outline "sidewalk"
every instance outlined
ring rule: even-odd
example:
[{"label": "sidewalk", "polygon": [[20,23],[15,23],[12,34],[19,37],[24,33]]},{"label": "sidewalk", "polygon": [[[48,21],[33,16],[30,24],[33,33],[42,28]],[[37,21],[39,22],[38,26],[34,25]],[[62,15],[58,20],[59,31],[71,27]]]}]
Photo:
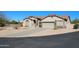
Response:
[{"label": "sidewalk", "polygon": [[79,29],[59,29],[55,30],[51,29],[18,29],[16,30],[1,30],[0,33],[0,37],[28,37],[39,36],[43,36],[54,35],[67,33],[72,32],[79,31]]}]

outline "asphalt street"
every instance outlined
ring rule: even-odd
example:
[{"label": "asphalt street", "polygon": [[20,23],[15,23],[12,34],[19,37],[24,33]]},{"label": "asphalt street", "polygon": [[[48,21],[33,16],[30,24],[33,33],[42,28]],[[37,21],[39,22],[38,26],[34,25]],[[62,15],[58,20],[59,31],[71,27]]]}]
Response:
[{"label": "asphalt street", "polygon": [[7,37],[0,37],[0,48],[79,48],[79,32],[75,32],[71,33],[68,33],[57,35],[46,36],[40,37],[9,37],[11,38]]}]

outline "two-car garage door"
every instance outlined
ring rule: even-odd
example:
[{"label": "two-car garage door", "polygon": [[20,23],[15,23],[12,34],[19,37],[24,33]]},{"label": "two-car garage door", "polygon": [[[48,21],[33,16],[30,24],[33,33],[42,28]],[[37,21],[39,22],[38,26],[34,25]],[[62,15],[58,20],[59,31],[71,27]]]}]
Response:
[{"label": "two-car garage door", "polygon": [[52,22],[46,22],[42,23],[42,28],[54,28],[54,23]]}]

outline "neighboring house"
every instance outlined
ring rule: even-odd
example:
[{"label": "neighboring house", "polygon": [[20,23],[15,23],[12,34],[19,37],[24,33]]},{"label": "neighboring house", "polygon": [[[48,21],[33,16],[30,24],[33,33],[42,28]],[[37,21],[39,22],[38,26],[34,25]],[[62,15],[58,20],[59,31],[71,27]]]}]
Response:
[{"label": "neighboring house", "polygon": [[45,28],[54,28],[52,29],[57,28],[67,28],[70,24],[70,17],[68,16],[60,16],[54,15],[50,15],[48,16],[44,17],[46,16],[29,16],[29,17],[24,19],[23,22],[23,27],[27,27],[26,26],[30,28],[38,28],[36,27]]}]

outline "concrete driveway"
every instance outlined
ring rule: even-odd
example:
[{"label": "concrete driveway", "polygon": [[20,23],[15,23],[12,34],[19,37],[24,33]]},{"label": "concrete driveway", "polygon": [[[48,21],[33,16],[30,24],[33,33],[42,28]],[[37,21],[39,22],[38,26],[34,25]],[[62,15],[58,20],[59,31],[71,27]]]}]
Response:
[{"label": "concrete driveway", "polygon": [[69,33],[54,35],[47,36],[39,37],[19,37],[15,38],[17,37],[10,38],[4,37],[6,38],[2,37],[4,38],[0,38],[0,47],[1,47],[5,48],[3,47],[7,48],[5,47],[12,48],[79,48],[79,32],[72,32],[74,33]]}]

